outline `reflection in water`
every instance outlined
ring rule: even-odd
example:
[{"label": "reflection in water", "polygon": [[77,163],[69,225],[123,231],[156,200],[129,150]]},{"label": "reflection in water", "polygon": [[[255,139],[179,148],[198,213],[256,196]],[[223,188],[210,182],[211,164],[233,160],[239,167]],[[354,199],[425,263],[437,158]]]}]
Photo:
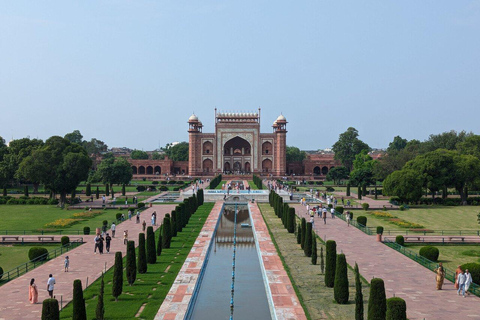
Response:
[{"label": "reflection in water", "polygon": [[[232,271],[233,238],[234,220],[234,206],[226,206],[223,213],[214,237],[215,241],[210,253],[208,262],[194,308],[190,319],[201,320],[219,320],[230,319],[230,306]],[[236,255],[234,313],[234,320],[251,319],[271,319],[271,317],[257,253],[253,235],[251,228],[242,228],[240,224],[245,223],[251,224],[247,206],[240,206],[237,218],[237,238]]]}]

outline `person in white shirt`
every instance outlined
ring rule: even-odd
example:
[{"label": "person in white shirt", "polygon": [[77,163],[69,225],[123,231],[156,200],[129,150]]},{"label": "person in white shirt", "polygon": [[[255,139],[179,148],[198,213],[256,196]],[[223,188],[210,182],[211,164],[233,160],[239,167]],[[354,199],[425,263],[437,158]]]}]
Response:
[{"label": "person in white shirt", "polygon": [[334,218],[335,218],[335,209],[332,207],[330,211],[331,211],[331,217]]},{"label": "person in white shirt", "polygon": [[112,222],[111,229],[113,239],[115,237],[115,233],[116,227],[115,222]]},{"label": "person in white shirt", "polygon": [[464,292],[465,292],[469,295],[471,294],[468,291],[469,287],[473,281],[472,282],[472,278],[471,274],[467,268],[465,271],[465,287]]},{"label": "person in white shirt", "polygon": [[49,274],[49,278],[47,282],[47,290],[49,294],[50,298],[54,298],[53,293],[55,281],[54,276],[53,278],[52,274]]},{"label": "person in white shirt", "polygon": [[460,295],[460,291],[462,291],[462,294],[464,298],[465,296],[465,288],[466,276],[462,269],[462,272],[458,274],[457,280],[458,284],[458,289],[457,294]]}]

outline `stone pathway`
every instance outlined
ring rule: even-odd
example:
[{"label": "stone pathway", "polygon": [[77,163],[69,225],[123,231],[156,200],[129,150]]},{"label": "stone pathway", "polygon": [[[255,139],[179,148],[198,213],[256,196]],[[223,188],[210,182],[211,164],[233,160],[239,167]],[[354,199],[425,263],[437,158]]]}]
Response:
[{"label": "stone pathway", "polygon": [[[84,236],[84,244],[50,261],[18,278],[7,283],[0,287],[0,307],[0,320],[35,319],[40,319],[43,300],[47,298],[46,284],[49,273],[53,274],[56,281],[54,294],[59,302],[63,299],[63,307],[73,298],[73,283],[74,279],[80,279],[84,287],[88,278],[89,285],[100,276],[103,271],[107,270],[114,265],[115,252],[120,250],[124,256],[127,247],[123,243],[123,231],[127,229],[129,234],[129,240],[134,240],[138,245],[138,235],[142,230],[142,224],[136,224],[133,217],[131,221],[127,220],[118,225],[116,229],[116,237],[112,239],[110,254],[94,254],[94,235]],[[176,205],[155,205],[141,212],[141,221],[145,220],[148,227],[153,210],[157,212],[157,225],[154,229],[158,228],[162,221],[165,214],[171,212]],[[28,286],[31,278],[35,278],[39,293],[39,303],[33,305],[28,302]],[[68,254],[70,261],[69,272],[64,272],[63,261]]]},{"label": "stone pathway", "polygon": [[[462,297],[457,295],[453,283],[446,281],[443,290],[435,290],[435,274],[419,264],[381,243],[376,241],[375,236],[368,236],[353,226],[347,227],[346,222],[338,218],[327,218],[326,226],[320,218],[315,217],[314,230],[324,240],[335,240],[337,244],[337,253],[343,252],[346,256],[347,262],[352,266],[357,262],[362,276],[369,280],[375,277],[384,279],[387,298],[395,296],[403,298],[407,305],[407,315],[410,320],[471,319],[480,319],[480,298],[473,296]],[[307,218],[306,207],[295,203],[294,207],[298,216]]]}]

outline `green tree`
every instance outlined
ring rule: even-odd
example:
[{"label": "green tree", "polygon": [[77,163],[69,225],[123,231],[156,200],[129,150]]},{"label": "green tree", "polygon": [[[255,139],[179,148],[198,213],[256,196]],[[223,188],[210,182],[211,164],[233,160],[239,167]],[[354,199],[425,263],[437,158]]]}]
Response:
[{"label": "green tree", "polygon": [[74,131],[65,135],[64,138],[72,143],[75,143],[81,145],[82,143],[83,136],[80,132],[79,130],[74,130]]},{"label": "green tree", "polygon": [[303,161],[306,157],[306,153],[305,151],[301,151],[299,148],[291,146],[287,146],[286,149],[286,161],[289,162],[299,162]]},{"label": "green tree", "polygon": [[328,181],[333,181],[335,185],[336,184],[339,184],[341,180],[348,179],[349,175],[349,171],[346,167],[342,166],[338,166],[340,167],[335,167],[330,170],[327,174],[326,179]]},{"label": "green tree", "polygon": [[186,142],[181,142],[173,146],[171,145],[167,145],[164,150],[166,155],[168,156],[168,158],[174,161],[188,161],[189,151],[189,144]]},{"label": "green tree", "polygon": [[163,231],[162,238],[163,243],[162,244],[162,248],[165,249],[170,248],[171,241],[172,235],[171,226],[171,222],[169,214],[166,214],[164,218],[162,226],[163,226],[162,231]]},{"label": "green tree", "polygon": [[468,155],[472,155],[478,158],[480,158],[480,135],[471,135],[473,136],[466,137],[464,141],[458,143],[457,146],[458,152],[461,154]]},{"label": "green tree", "polygon": [[389,147],[387,149],[387,153],[396,152],[397,152],[403,149],[407,146],[408,140],[406,139],[404,139],[399,136],[395,136],[392,142],[390,144],[389,142]]},{"label": "green tree", "polygon": [[113,274],[112,287],[112,295],[115,299],[115,301],[118,301],[118,298],[121,294],[123,290],[123,264],[122,253],[120,252],[116,252],[115,255],[115,261]]},{"label": "green tree", "polygon": [[406,302],[402,298],[394,297],[393,297],[386,300],[387,309],[386,314],[386,320],[407,320],[406,309]]},{"label": "green tree", "polygon": [[133,175],[131,165],[126,159],[122,158],[115,158],[107,157],[107,158],[102,160],[102,161],[98,166],[97,171],[94,177],[94,181],[99,181],[110,186],[110,189],[113,189],[113,184],[128,184],[131,180]]},{"label": "green tree", "polygon": [[152,159],[155,160],[164,160],[165,156],[164,154],[160,154],[157,152],[153,152],[152,155]]},{"label": "green tree", "polygon": [[147,152],[139,150],[133,150],[130,155],[131,159],[148,159],[149,157],[147,153]]},{"label": "green tree", "polygon": [[360,277],[359,269],[357,263],[355,263],[354,274],[355,272],[355,285],[356,289],[355,302],[355,320],[363,320],[364,318],[364,311],[363,298],[362,287]]},{"label": "green tree", "polygon": [[288,214],[287,229],[289,233],[294,233],[295,229],[295,221],[296,219],[295,208],[291,207],[289,207]]},{"label": "green tree", "polygon": [[163,225],[160,226],[158,241],[157,240],[156,254],[159,258],[161,255],[163,243],[162,232],[163,234]]},{"label": "green tree", "polygon": [[325,285],[328,287],[333,288],[334,286],[335,279],[336,265],[336,242],[332,240],[327,240],[326,245],[326,259],[325,280]]},{"label": "green tree", "polygon": [[389,196],[395,196],[399,197],[400,201],[404,203],[419,201],[422,196],[422,184],[423,186],[422,178],[417,172],[411,169],[404,169],[399,171],[395,171],[386,178],[383,183],[383,194]]},{"label": "green tree", "polygon": [[83,141],[82,144],[86,150],[89,155],[98,155],[102,153],[103,152],[107,151],[108,147],[104,142],[95,138],[93,138],[89,141]]},{"label": "green tree", "polygon": [[468,193],[467,191],[469,187],[472,187],[480,185],[480,159],[472,155],[464,155],[458,154],[453,156],[454,166],[454,170],[453,185],[459,194],[463,204],[466,204]]},{"label": "green tree", "polygon": [[86,314],[85,301],[83,295],[81,280],[77,279],[75,279],[73,285],[73,320],[87,320]]},{"label": "green tree", "polygon": [[42,309],[42,313],[41,320],[59,320],[60,318],[59,311],[59,307],[58,300],[54,299],[45,299],[44,301],[43,299]]},{"label": "green tree", "polygon": [[321,247],[320,250],[320,265],[321,273],[324,274],[325,268],[324,258],[323,247]]},{"label": "green tree", "polygon": [[147,272],[147,264],[146,253],[145,234],[143,233],[139,233],[139,237],[138,260],[138,265],[137,269],[139,274],[143,274]]},{"label": "green tree", "polygon": [[356,155],[355,160],[353,165],[353,169],[350,174],[350,180],[354,185],[364,187],[375,183],[375,181],[373,173],[375,162],[368,154],[368,150],[363,150],[358,154]]},{"label": "green tree", "polygon": [[371,281],[369,301],[368,302],[368,315],[367,320],[382,320],[386,319],[386,297],[384,283],[383,279],[377,278],[373,278]]},{"label": "green tree", "polygon": [[89,183],[87,183],[86,188],[86,193],[85,191],[86,196],[90,196],[91,194],[91,184]]},{"label": "green tree", "polygon": [[153,228],[154,227],[151,226],[147,227],[147,240],[146,244],[147,256],[147,262],[150,264],[155,264],[156,262],[156,258],[155,237],[154,233]]},{"label": "green tree", "polygon": [[96,199],[99,199],[99,188],[97,185],[96,190]]},{"label": "green tree", "polygon": [[312,253],[312,224],[313,223],[309,222],[307,223],[306,224],[306,234],[304,240],[304,252],[305,256],[310,257],[311,257]]},{"label": "green tree", "polygon": [[134,241],[129,241],[127,242],[126,263],[126,272],[127,280],[130,286],[135,282],[136,278],[137,269],[136,266],[136,259],[135,246]]},{"label": "green tree", "polygon": [[351,171],[353,168],[353,161],[355,160],[355,156],[363,150],[370,151],[370,147],[365,143],[358,139],[358,132],[354,127],[349,127],[346,132],[340,134],[339,139],[333,146],[332,149],[335,153],[335,159],[341,161],[342,165]]},{"label": "green tree", "polygon": [[126,186],[124,182],[122,185],[121,193],[123,197],[124,196],[126,195]]},{"label": "green tree", "polygon": [[348,303],[349,295],[349,288],[347,272],[347,266],[346,259],[344,254],[337,254],[336,266],[334,286],[334,298],[336,302],[340,304],[344,304]]},{"label": "green tree", "polygon": [[297,244],[301,244],[302,242],[301,243],[302,235],[302,230],[301,225],[298,225],[297,234]]},{"label": "green tree", "polygon": [[305,250],[305,242],[307,227],[306,219],[304,218],[302,218],[301,221],[301,248]]},{"label": "green tree", "polygon": [[102,272],[101,283],[98,298],[97,302],[96,311],[96,320],[104,320],[105,309],[104,304],[104,281],[103,274]]},{"label": "green tree", "polygon": [[316,265],[317,263],[317,246],[316,237],[314,233],[312,235],[312,250],[311,261],[313,265]]},{"label": "green tree", "polygon": [[465,141],[469,137],[473,136],[473,133],[467,133],[466,131],[456,132],[455,130],[451,130],[451,131],[438,134],[434,135],[434,134],[430,135],[428,139],[424,142],[423,142],[421,147],[423,153],[434,151],[438,149],[456,150],[458,145]]}]

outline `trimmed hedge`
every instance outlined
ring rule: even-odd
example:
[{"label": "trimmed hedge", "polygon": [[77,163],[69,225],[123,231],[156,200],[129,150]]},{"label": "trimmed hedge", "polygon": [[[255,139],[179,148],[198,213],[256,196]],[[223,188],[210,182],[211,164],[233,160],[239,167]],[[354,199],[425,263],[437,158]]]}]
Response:
[{"label": "trimmed hedge", "polygon": [[367,225],[367,217],[363,216],[358,216],[356,221],[358,221],[356,222],[362,225],[365,226]]},{"label": "trimmed hedge", "polygon": [[397,297],[393,297],[386,300],[387,305],[386,320],[407,320],[406,309],[406,302],[402,299]]},{"label": "trimmed hedge", "polygon": [[33,247],[29,249],[28,256],[29,260],[36,261],[43,261],[47,259],[48,258],[47,253],[48,255],[48,251],[46,248],[42,247]]},{"label": "trimmed hedge", "polygon": [[70,240],[68,236],[62,236],[61,239],[61,245],[64,246],[65,246],[65,245],[70,243]]},{"label": "trimmed hedge", "polygon": [[340,214],[343,214],[344,212],[344,207],[342,206],[338,206],[334,209]]},{"label": "trimmed hedge", "polygon": [[41,320],[58,320],[60,319],[59,312],[59,307],[58,300],[54,299],[45,299],[43,302],[42,307],[42,311]]},{"label": "trimmed hedge", "polygon": [[305,256],[310,257],[311,257],[312,253],[312,223],[308,222],[306,225],[306,232],[304,241],[304,252]]},{"label": "trimmed hedge", "polygon": [[381,278],[373,278],[371,281],[369,301],[368,302],[368,315],[367,320],[382,320],[386,319],[386,298],[384,282]]},{"label": "trimmed hedge", "polygon": [[362,206],[363,210],[367,211],[369,208],[369,204],[367,203],[362,203]]},{"label": "trimmed hedge", "polygon": [[328,287],[333,288],[334,286],[335,279],[336,265],[336,242],[332,240],[328,240],[326,243],[326,260],[325,281],[325,285]]},{"label": "trimmed hedge", "polygon": [[137,268],[136,267],[136,260],[135,245],[134,241],[128,241],[127,243],[126,260],[126,274],[129,285],[133,285],[136,279]]},{"label": "trimmed hedge", "polygon": [[152,226],[148,226],[150,227],[147,227],[146,248],[147,252],[147,262],[150,264],[155,264],[157,259],[156,257],[155,238],[154,232]]},{"label": "trimmed hedge", "polygon": [[138,250],[137,269],[139,274],[143,274],[147,272],[146,248],[145,243],[145,234],[143,233],[139,233],[139,236],[138,245],[139,243]]},{"label": "trimmed hedge", "polygon": [[307,219],[303,218],[301,220],[301,248],[305,250],[305,245],[306,229],[307,229],[306,224],[306,220]]},{"label": "trimmed hedge", "polygon": [[402,246],[404,246],[405,242],[404,237],[401,235],[397,235],[395,241],[398,244]]},{"label": "trimmed hedge", "polygon": [[384,230],[384,227],[380,226],[377,226],[376,231],[376,233],[382,235]]},{"label": "trimmed hedge", "polygon": [[439,253],[439,249],[433,246],[425,246],[420,249],[419,254],[424,257],[434,262],[438,261]]},{"label": "trimmed hedge", "polygon": [[344,304],[348,303],[349,295],[349,286],[347,272],[347,266],[346,259],[344,254],[337,254],[336,266],[334,286],[334,298],[336,302],[340,304]]},{"label": "trimmed hedge", "polygon": [[82,287],[81,280],[77,279],[73,281],[73,300],[72,298],[73,306],[73,315],[72,320],[87,320],[85,302],[83,295],[83,291]]},{"label": "trimmed hedge", "polygon": [[115,301],[118,301],[118,297],[122,293],[123,289],[123,264],[122,253],[120,252],[116,252],[115,255],[115,261],[113,274],[112,289],[112,295],[115,299]]}]

